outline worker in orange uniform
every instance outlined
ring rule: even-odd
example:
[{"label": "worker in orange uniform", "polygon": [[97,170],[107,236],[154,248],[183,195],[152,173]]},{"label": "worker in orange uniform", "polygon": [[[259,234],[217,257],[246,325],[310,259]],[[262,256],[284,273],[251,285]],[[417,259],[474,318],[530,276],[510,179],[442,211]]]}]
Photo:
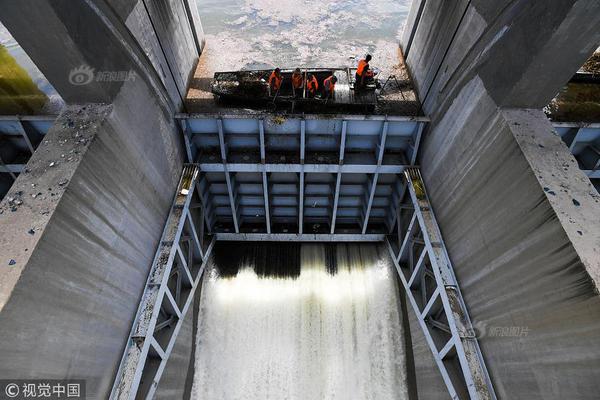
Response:
[{"label": "worker in orange uniform", "polygon": [[327,99],[328,98],[333,98],[334,88],[335,90],[335,85],[337,81],[337,77],[336,76],[332,74],[331,76],[324,80],[323,85],[323,97]]},{"label": "worker in orange uniform", "polygon": [[269,95],[271,96],[274,91],[276,94],[279,90],[281,86],[283,79],[283,77],[279,68],[275,68],[275,69],[271,74],[268,80],[269,88]]},{"label": "worker in orange uniform", "polygon": [[355,77],[355,82],[354,86],[355,90],[360,90],[364,89],[368,81],[368,78],[373,76],[373,74],[370,70],[369,62],[371,61],[372,57],[370,54],[367,54],[365,58],[359,61]]},{"label": "worker in orange uniform", "polygon": [[308,78],[307,83],[306,81],[307,89],[307,95],[310,97],[314,97],[316,94],[319,87],[319,85],[317,79],[314,74],[311,74]]},{"label": "worker in orange uniform", "polygon": [[304,86],[304,82],[303,75],[300,69],[296,68],[292,75],[291,79],[292,83],[293,92],[295,96],[301,96],[302,94],[302,90]]}]

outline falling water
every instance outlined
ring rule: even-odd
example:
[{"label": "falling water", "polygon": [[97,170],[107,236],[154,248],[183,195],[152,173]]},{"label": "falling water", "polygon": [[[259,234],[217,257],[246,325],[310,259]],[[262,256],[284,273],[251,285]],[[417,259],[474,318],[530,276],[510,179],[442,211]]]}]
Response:
[{"label": "falling water", "polygon": [[[408,398],[406,386],[406,368],[402,324],[394,275],[382,249],[374,245],[341,245],[304,244],[296,246],[297,251],[285,251],[275,254],[267,249],[259,255],[255,252],[248,257],[241,257],[236,271],[224,274],[216,268],[208,272],[203,284],[192,399],[213,400],[338,400],[380,400]],[[257,265],[261,263],[273,264],[270,273]],[[231,248],[229,252],[243,252],[248,250]]]}]

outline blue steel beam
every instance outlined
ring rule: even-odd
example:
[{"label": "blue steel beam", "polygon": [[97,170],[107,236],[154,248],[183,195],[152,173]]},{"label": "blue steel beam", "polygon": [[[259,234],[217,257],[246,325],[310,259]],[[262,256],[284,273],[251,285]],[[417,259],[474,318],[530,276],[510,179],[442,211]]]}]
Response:
[{"label": "blue steel beam", "polygon": [[259,121],[259,137],[261,158],[262,174],[262,181],[264,201],[264,207],[266,222],[267,233],[271,234],[271,228],[270,209],[269,205],[268,182],[266,168],[265,169],[266,159],[265,141],[264,132],[264,122],[261,118]]},{"label": "blue steel beam", "polygon": [[[177,116],[186,119],[193,134],[188,152],[198,161],[202,172],[209,180],[213,207],[205,207],[210,217],[210,209],[215,211],[214,225],[221,231],[221,224],[237,225],[236,233],[242,231],[242,219],[256,223],[264,214],[265,232],[272,232],[274,224],[289,224],[292,218],[298,221],[298,233],[303,233],[305,223],[329,224],[328,233],[334,232],[339,224],[358,223],[361,231],[368,228],[369,223],[382,222],[390,229],[395,218],[395,208],[385,199],[390,196],[388,178],[383,179],[382,174],[401,174],[415,157],[424,119],[405,117],[365,116],[341,116],[289,115],[277,120],[272,114],[232,115],[203,114]],[[266,156],[272,146],[286,156],[293,152],[300,155],[299,160],[267,164]],[[360,175],[367,176],[370,180],[366,188],[356,191],[343,184],[348,173],[348,183],[364,180]],[[210,153],[199,159],[193,154],[202,149],[214,150],[221,147],[221,163]],[[361,153],[372,146],[374,140],[378,142],[374,155],[365,159]],[[306,151],[313,150],[328,161],[315,163]],[[325,184],[324,174],[329,174],[336,178],[327,180],[328,191],[318,187]],[[297,198],[295,212],[287,197],[293,194]],[[386,142],[380,143],[384,125],[388,128]],[[262,210],[258,210],[257,192],[260,192]],[[316,202],[317,207],[305,207]],[[385,152],[387,165],[382,160]],[[294,173],[297,182],[291,181]],[[336,143],[345,134],[345,138]]]},{"label": "blue steel beam", "polygon": [[[458,399],[454,382],[450,377],[444,363],[452,348],[459,362],[463,382],[468,391],[470,399],[485,400],[495,400],[496,396],[481,353],[456,277],[430,204],[422,178],[417,168],[410,168],[405,173],[409,196],[413,205],[412,219],[404,237],[397,237],[402,243],[397,255],[388,239],[388,247],[410,303],[414,310],[427,342],[451,397]],[[421,270],[425,273],[431,273],[437,287],[429,298],[428,286],[414,284]],[[450,333],[450,337],[440,351],[430,334],[433,327]],[[415,250],[411,243],[418,243],[423,246],[418,263],[414,262]],[[439,316],[443,312],[447,323],[441,324]],[[414,296],[420,293],[422,298],[421,305]],[[428,272],[422,264],[426,260],[430,268]],[[420,231],[422,238],[417,238]],[[419,280],[423,280],[422,273]]]},{"label": "blue steel beam", "polygon": [[388,129],[388,123],[386,120],[384,123],[380,141],[378,148],[377,168],[373,177],[371,186],[369,194],[369,197],[365,214],[362,229],[362,233],[365,234],[367,229],[374,197],[377,185],[378,178],[383,160]]},{"label": "blue steel beam", "polygon": [[[223,128],[223,121],[218,118],[217,123],[219,140],[223,171],[225,173],[225,177],[227,186],[231,209],[234,226],[236,233],[239,233],[239,224],[237,212],[237,208],[235,195],[234,188],[234,184],[231,179],[229,171],[227,167],[227,151]],[[201,166],[200,168],[202,171],[203,169]]]},{"label": "blue steel beam", "polygon": [[413,144],[411,145],[412,149],[411,160],[410,159],[411,165],[415,165],[417,159],[418,153],[419,148],[423,131],[425,127],[425,122],[417,123],[415,136],[413,140]]},{"label": "blue steel beam", "polygon": [[[408,165],[388,165],[362,164],[345,164],[341,166],[334,164],[303,164],[302,161],[298,164],[265,164],[264,168],[267,173],[320,173],[335,174],[339,172],[343,174],[401,174]],[[230,172],[261,173],[264,167],[258,163],[201,163],[199,166],[203,172],[223,172],[226,170]]]},{"label": "blue steel beam", "polygon": [[250,233],[241,233],[237,234],[233,233],[217,233],[215,236],[217,241],[275,241],[298,242],[380,242],[385,240],[385,235],[381,234],[370,234],[366,235],[358,234],[272,234]]},{"label": "blue steel beam", "polygon": [[342,177],[342,172],[341,172],[344,159],[345,146],[347,130],[347,121],[342,121],[342,129],[340,141],[339,160],[336,182],[334,200],[332,219],[330,232],[333,234],[335,233],[335,228],[339,199],[340,189]]},{"label": "blue steel beam", "polygon": [[305,137],[306,125],[305,120],[301,120],[300,145],[300,166],[299,191],[298,189],[299,197],[298,201],[299,205],[299,211],[298,220],[299,228],[298,230],[299,234],[303,234],[304,210],[304,189],[305,167],[304,163],[305,155]]},{"label": "blue steel beam", "polygon": [[32,156],[35,150],[23,124],[21,118],[19,117],[18,123],[18,127],[20,132],[23,139],[26,143],[28,148],[29,149]]}]

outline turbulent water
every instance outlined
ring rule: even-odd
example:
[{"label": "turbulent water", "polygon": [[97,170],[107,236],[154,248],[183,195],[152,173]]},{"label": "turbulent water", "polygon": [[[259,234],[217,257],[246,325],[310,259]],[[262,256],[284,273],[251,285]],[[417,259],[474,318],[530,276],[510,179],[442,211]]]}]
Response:
[{"label": "turbulent water", "polygon": [[333,265],[324,245],[301,245],[298,254],[291,253],[286,257],[276,257],[275,263],[294,263],[294,257],[300,256],[299,273],[294,276],[271,276],[256,272],[252,258],[246,259],[237,273],[221,277],[216,269],[207,274],[203,283],[192,399],[213,400],[330,400],[407,399],[403,332],[394,275],[381,250],[373,245],[338,245],[334,248]]},{"label": "turbulent water", "polygon": [[[208,60],[212,70],[226,70],[270,67],[275,65],[283,67],[309,66],[318,67],[342,67],[356,64],[348,58],[373,52],[374,58],[373,65],[386,70],[397,63],[397,43],[413,0],[379,0],[373,1],[351,0],[196,0],[208,44],[205,56]],[[0,44],[4,45],[21,66],[25,68],[39,88],[50,97],[51,101],[47,106],[49,112],[58,112],[63,103],[59,95],[12,37],[6,28],[0,22]]]},{"label": "turbulent water", "polygon": [[198,6],[208,45],[210,62],[215,70],[268,67],[272,66],[289,67],[305,66],[320,67],[340,67],[352,64],[348,57],[373,53],[373,64],[384,69],[397,63],[397,44],[406,20],[412,0],[379,0],[373,1],[351,0],[199,0]]}]

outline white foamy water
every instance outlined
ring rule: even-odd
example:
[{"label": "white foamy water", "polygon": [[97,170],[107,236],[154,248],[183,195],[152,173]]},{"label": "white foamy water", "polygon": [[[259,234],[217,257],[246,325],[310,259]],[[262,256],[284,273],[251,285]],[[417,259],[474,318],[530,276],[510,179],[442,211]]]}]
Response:
[{"label": "white foamy water", "polygon": [[202,291],[196,365],[192,399],[213,400],[388,400],[407,399],[404,342],[394,272],[374,245],[339,245],[337,250],[338,272],[331,276],[326,269],[323,245],[303,245],[301,253],[301,272],[298,278],[260,278],[250,268],[243,269],[233,278],[218,278],[214,271],[206,275]]},{"label": "white foamy water", "polygon": [[349,57],[373,53],[373,65],[386,69],[398,62],[396,52],[398,39],[403,29],[412,0],[380,0],[367,2],[359,0],[202,0],[198,5],[208,44],[215,52],[211,57],[211,63],[218,70],[279,66],[291,68],[301,66],[324,67],[345,67],[353,64]]}]

